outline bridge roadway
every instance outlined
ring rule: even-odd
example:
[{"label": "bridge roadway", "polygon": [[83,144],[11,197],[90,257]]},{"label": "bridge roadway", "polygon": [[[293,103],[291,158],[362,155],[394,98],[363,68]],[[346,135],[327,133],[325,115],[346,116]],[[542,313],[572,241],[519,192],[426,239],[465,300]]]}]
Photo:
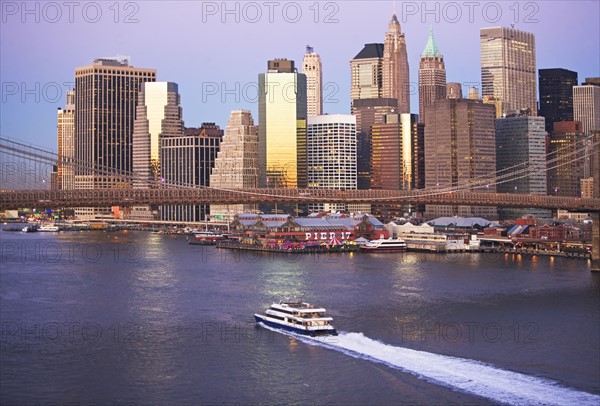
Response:
[{"label": "bridge roadway", "polygon": [[259,204],[352,203],[377,204],[424,204],[447,205],[488,206],[525,208],[562,209],[574,211],[600,212],[600,198],[581,198],[550,196],[509,194],[464,191],[442,192],[424,189],[408,191],[386,190],[343,190],[321,189],[240,189],[230,190],[206,188],[166,189],[108,189],[0,191],[0,211],[28,207],[37,208],[94,207],[152,205],[234,204]]}]

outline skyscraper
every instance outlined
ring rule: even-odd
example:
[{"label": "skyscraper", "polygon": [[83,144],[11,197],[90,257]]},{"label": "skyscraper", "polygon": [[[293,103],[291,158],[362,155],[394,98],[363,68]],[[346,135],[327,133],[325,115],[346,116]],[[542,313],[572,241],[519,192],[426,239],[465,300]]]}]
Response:
[{"label": "skyscraper", "polygon": [[395,13],[394,13],[388,27],[388,31],[386,32],[383,50],[382,79],[382,86],[383,88],[382,97],[387,98],[394,98],[398,100],[398,113],[410,113],[410,95],[409,68],[405,38]]},{"label": "skyscraper", "polygon": [[591,134],[592,131],[600,129],[600,80],[593,78],[586,78],[586,80],[582,85],[573,87],[573,112],[574,120],[582,122],[582,131],[587,134]]},{"label": "skyscraper", "polygon": [[[210,186],[210,175],[213,168],[223,135],[223,131],[214,123],[203,123],[200,128],[184,128],[184,134],[179,136],[160,137],[160,156],[162,172],[161,176],[167,185],[176,184],[187,186]],[[197,222],[205,220],[209,212],[209,205],[168,205],[160,207],[160,219],[166,221],[174,221]]]},{"label": "skyscraper", "polygon": [[302,66],[302,72],[306,75],[307,85],[307,116],[323,115],[322,75],[322,66],[319,54],[315,53],[313,48],[307,45]]},{"label": "skyscraper", "polygon": [[[306,137],[307,141],[307,170],[308,188],[350,190],[356,189],[357,183],[356,154],[356,117],[351,115],[334,114],[309,117],[307,121]],[[347,206],[343,204],[314,204],[309,206],[309,211],[347,210]]]},{"label": "skyscraper", "polygon": [[[180,97],[177,84],[172,82],[146,82],[141,85],[134,124],[132,149],[133,155],[133,171],[134,175],[133,188],[159,188],[165,183],[162,177],[160,140],[165,137],[179,137],[183,135],[182,110],[180,106]],[[144,206],[133,206],[130,217],[136,219],[158,219],[158,207]]]},{"label": "skyscraper", "polygon": [[306,150],[306,111],[307,107],[306,90],[306,75],[297,72],[294,66],[294,61],[283,59],[268,60],[268,72],[259,74],[259,165],[260,169],[259,186],[264,187],[287,187],[292,188],[305,186]]},{"label": "skyscraper", "polygon": [[446,98],[447,91],[446,86],[446,73],[444,60],[438,48],[434,38],[432,29],[430,26],[429,37],[424,50],[421,55],[419,69],[419,118],[420,122],[424,122],[424,107],[430,105],[436,100]]},{"label": "skyscraper", "polygon": [[[235,110],[231,112],[219,150],[210,177],[210,186],[218,188],[246,189],[258,187],[258,176],[259,172],[258,161],[258,127],[254,123],[251,112],[247,110]],[[210,205],[211,218],[215,219],[221,217],[230,219],[237,213],[248,211],[255,209],[254,205],[241,204],[237,205]]]},{"label": "skyscraper", "polygon": [[569,121],[565,122],[554,122],[553,131],[549,137],[547,171],[547,187],[549,195],[572,197],[580,197],[581,190],[580,179],[584,178],[583,167],[583,138],[584,136],[582,123],[577,121]]},{"label": "skyscraper", "polygon": [[[419,115],[413,114],[387,114],[383,123],[373,125],[371,138],[372,150],[371,175],[371,188],[387,190],[409,190],[423,188],[425,184],[424,141],[424,124],[418,122]],[[374,205],[374,212],[386,216],[401,216],[405,213],[416,211],[413,205],[395,209],[390,209],[389,205],[380,206]],[[423,211],[419,207],[417,211]]]},{"label": "skyscraper", "polygon": [[545,129],[549,134],[553,129],[553,123],[559,121],[573,121],[573,87],[577,85],[578,76],[576,72],[560,68],[552,69],[539,69],[539,114],[545,118]]},{"label": "skyscraper", "polygon": [[373,124],[383,124],[385,115],[395,113],[398,111],[396,99],[382,98],[371,98],[369,99],[360,99],[354,100],[353,107],[353,113],[356,117],[357,133],[357,183],[358,189],[365,190],[371,188],[371,133]]},{"label": "skyscraper", "polygon": [[364,99],[379,98],[383,97],[383,67],[384,45],[379,43],[369,43],[350,61],[351,75],[351,90],[352,114],[354,114],[354,101],[358,99]]},{"label": "skyscraper", "polygon": [[524,109],[530,109],[532,115],[537,115],[537,96],[536,85],[537,81],[535,39],[533,34],[521,31],[513,28],[499,27],[485,28],[480,29],[481,69],[482,97],[489,96],[502,101],[502,113]]},{"label": "skyscraper", "polygon": [[75,91],[69,90],[66,95],[66,104],[64,109],[58,109],[57,116],[58,148],[57,185],[61,190],[67,190],[75,188],[75,133]]},{"label": "skyscraper", "polygon": [[[130,66],[126,57],[96,59],[92,64],[75,70],[75,157],[78,162],[86,162],[90,168],[78,167],[75,173],[76,188],[87,189],[122,187],[131,187],[131,182],[124,175],[130,175],[133,169],[132,144],[134,121],[138,97],[142,83],[156,81],[156,70]],[[108,209],[76,209],[77,216],[89,217]]]},{"label": "skyscraper", "polygon": [[[522,176],[497,184],[497,193],[507,193],[547,195],[546,158],[546,135],[544,123],[544,117],[535,117],[520,113],[514,113],[495,121],[496,135],[496,168],[499,176],[515,171],[527,170],[526,176]],[[526,214],[531,214],[538,218],[551,217],[551,212],[547,210],[535,209],[513,209],[501,208],[498,213],[501,220],[518,218]]]},{"label": "skyscraper", "polygon": [[[454,188],[462,190],[473,190],[472,182],[488,178],[496,172],[495,130],[494,126],[495,108],[479,100],[461,99],[442,99],[425,108],[425,186],[433,191]],[[427,205],[426,212],[428,217],[449,216],[480,216],[488,218],[496,217],[496,208],[479,206],[449,206]],[[495,186],[492,184],[476,187],[478,192],[495,192]]]},{"label": "skyscraper", "polygon": [[180,97],[177,84],[172,82],[148,82],[142,84],[139,95],[133,134],[133,170],[135,174],[134,187],[142,188],[157,187],[161,177],[160,156],[160,138],[163,137],[183,135],[182,111],[180,105]]}]

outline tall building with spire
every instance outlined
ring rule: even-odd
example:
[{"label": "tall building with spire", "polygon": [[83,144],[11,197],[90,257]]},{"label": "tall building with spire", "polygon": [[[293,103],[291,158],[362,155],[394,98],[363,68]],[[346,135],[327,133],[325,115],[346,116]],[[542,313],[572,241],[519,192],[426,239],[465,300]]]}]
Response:
[{"label": "tall building with spire", "polygon": [[[247,110],[233,110],[230,115],[225,131],[210,178],[210,186],[217,188],[245,189],[258,187],[258,126],[254,125],[252,114]],[[240,204],[236,205],[210,205],[211,219],[232,218],[236,213],[245,212],[255,209],[255,205]]]},{"label": "tall building with spire", "polygon": [[386,32],[383,50],[383,62],[382,69],[383,73],[382,77],[383,93],[382,97],[387,98],[394,98],[398,100],[398,113],[410,113],[410,93],[409,70],[406,43],[404,34],[401,32],[401,28],[395,13],[394,13],[388,27],[388,31]]},{"label": "tall building with spire", "polygon": [[495,27],[491,28],[481,28],[480,34],[481,68],[482,98],[491,97],[500,102],[502,111],[497,111],[497,116],[516,110],[529,110],[533,116],[537,115],[537,82],[536,59],[535,38],[533,34],[512,28],[502,27]]},{"label": "tall building with spire", "polygon": [[433,104],[434,100],[445,99],[447,94],[446,73],[444,59],[438,48],[434,38],[432,28],[430,27],[428,40],[420,59],[419,72],[419,121],[424,123],[424,107]]},{"label": "tall building with spire", "polygon": [[307,86],[307,116],[314,116],[323,114],[322,76],[322,66],[319,54],[314,52],[314,48],[307,45],[302,66],[302,73],[306,74]]}]

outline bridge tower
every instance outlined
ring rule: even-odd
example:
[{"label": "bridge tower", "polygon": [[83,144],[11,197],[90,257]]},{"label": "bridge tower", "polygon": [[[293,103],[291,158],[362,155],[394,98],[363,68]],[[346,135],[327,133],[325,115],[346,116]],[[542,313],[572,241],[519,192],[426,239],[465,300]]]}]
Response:
[{"label": "bridge tower", "polygon": [[[596,211],[592,213],[592,266],[591,271],[600,272],[600,211]],[[592,141],[595,146],[594,148],[593,161],[593,198],[600,198],[600,130],[593,131]]]}]

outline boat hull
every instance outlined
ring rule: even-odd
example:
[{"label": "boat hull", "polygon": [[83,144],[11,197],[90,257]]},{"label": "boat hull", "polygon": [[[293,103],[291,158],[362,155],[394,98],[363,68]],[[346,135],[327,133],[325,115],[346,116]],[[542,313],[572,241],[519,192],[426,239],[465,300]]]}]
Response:
[{"label": "boat hull", "polygon": [[407,247],[381,247],[373,248],[361,247],[361,250],[365,252],[403,252],[407,251]]},{"label": "boat hull", "polygon": [[334,335],[339,335],[335,329],[319,330],[307,330],[286,325],[274,322],[269,320],[265,317],[261,315],[256,314],[254,315],[256,323],[262,323],[270,327],[285,331],[293,332],[294,333],[309,336]]}]

